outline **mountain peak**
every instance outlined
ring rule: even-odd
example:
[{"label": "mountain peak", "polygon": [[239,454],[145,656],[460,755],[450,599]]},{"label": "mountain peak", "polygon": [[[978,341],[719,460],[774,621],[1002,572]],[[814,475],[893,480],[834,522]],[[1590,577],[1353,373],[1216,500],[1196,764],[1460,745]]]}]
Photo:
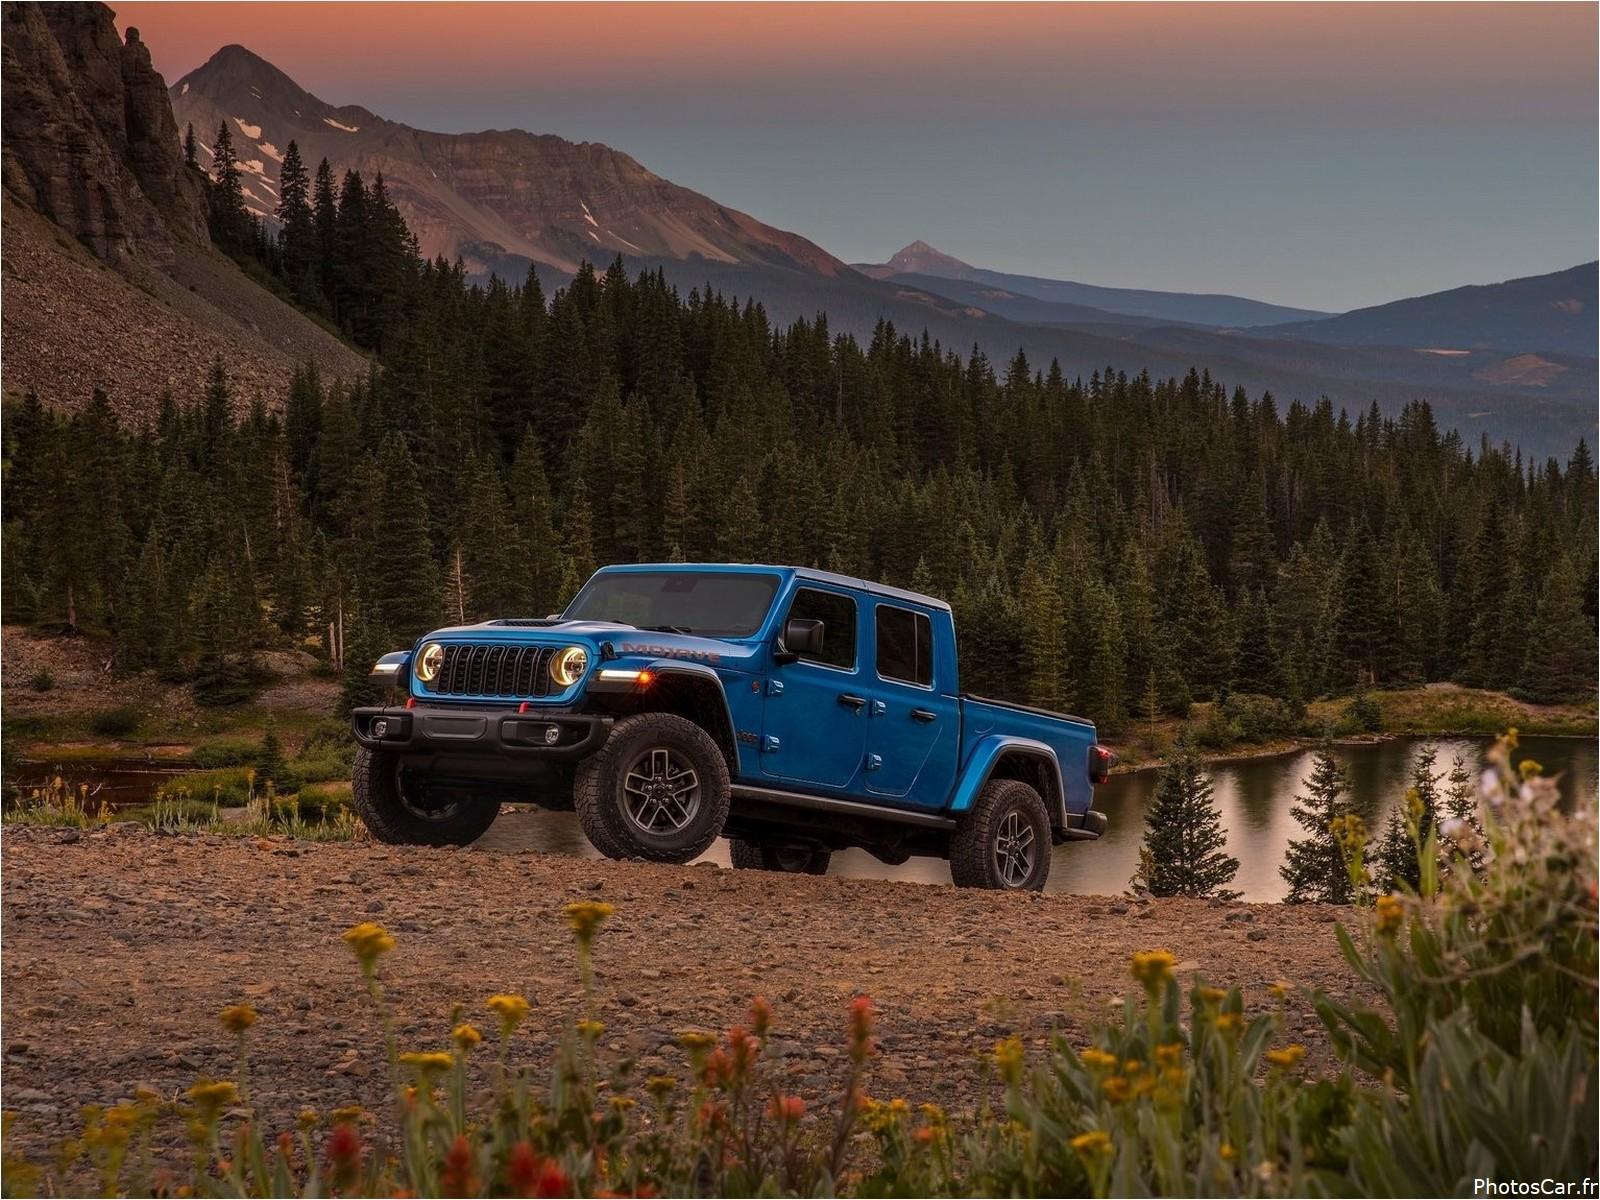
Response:
[{"label": "mountain peak", "polygon": [[[845,267],[807,239],[776,229],[657,176],[630,157],[609,147],[509,129],[445,135],[392,122],[356,105],[333,106],[302,88],[289,75],[240,44],[229,44],[170,89],[177,120],[202,132],[228,126],[244,178],[245,208],[263,218],[276,211],[279,166],[291,141],[308,164],[327,158],[337,178],[347,170],[383,175],[389,194],[418,238],[425,257],[462,258],[473,273],[521,276],[531,260],[570,274],[582,260],[607,261],[616,256],[776,266],[833,276]],[[202,136],[200,165],[207,168],[211,151]]]},{"label": "mountain peak", "polygon": [[906,246],[891,257],[887,265],[900,272],[960,278],[974,270],[970,265],[939,250],[926,241],[916,240]]}]

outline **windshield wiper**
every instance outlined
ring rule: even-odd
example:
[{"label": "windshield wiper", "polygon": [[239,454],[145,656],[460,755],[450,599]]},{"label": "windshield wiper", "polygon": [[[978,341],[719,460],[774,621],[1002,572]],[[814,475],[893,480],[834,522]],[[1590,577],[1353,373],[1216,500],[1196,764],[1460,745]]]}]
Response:
[{"label": "windshield wiper", "polygon": [[693,632],[690,628],[673,625],[662,624],[660,625],[649,625],[635,626],[635,628],[647,631],[670,632],[678,634],[689,634]]}]

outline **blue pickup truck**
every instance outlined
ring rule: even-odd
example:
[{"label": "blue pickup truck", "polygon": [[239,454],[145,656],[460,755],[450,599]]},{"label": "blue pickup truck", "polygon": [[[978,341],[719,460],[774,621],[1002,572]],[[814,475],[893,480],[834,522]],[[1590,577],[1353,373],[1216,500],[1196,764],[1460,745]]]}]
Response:
[{"label": "blue pickup truck", "polygon": [[374,837],[399,844],[466,844],[487,830],[503,801],[534,801],[547,808],[573,808],[593,846],[609,857],[687,863],[727,835],[734,866],[822,875],[834,850],[857,846],[892,864],[921,854],[948,858],[957,886],[1040,890],[1049,873],[1052,845],[1100,837],[1107,822],[1092,806],[1092,785],[1105,780],[1113,759],[1088,721],[959,692],[954,624],[948,604],[925,595],[811,569],[749,565],[616,565],[598,570],[560,616],[500,620],[437,630],[375,664],[372,678],[394,688],[393,704],[355,709],[354,803]]}]

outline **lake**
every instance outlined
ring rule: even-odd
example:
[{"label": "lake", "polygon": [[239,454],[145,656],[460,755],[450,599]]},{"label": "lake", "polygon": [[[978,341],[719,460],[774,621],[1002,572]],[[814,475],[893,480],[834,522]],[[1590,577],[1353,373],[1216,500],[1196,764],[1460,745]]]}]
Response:
[{"label": "lake", "polygon": [[[1227,852],[1241,861],[1232,887],[1250,901],[1281,901],[1286,890],[1278,871],[1288,842],[1304,833],[1288,811],[1311,770],[1313,751],[1305,750],[1277,756],[1214,764],[1209,770],[1228,840]],[[1109,815],[1109,832],[1097,842],[1069,843],[1055,849],[1047,890],[1088,894],[1116,894],[1125,891],[1137,865],[1145,812],[1157,781],[1154,769],[1115,776],[1096,790],[1096,805]],[[1348,771],[1359,812],[1376,835],[1409,786],[1410,771],[1424,744],[1421,740],[1402,739],[1335,749]],[[553,851],[595,857],[571,813],[505,813],[481,842],[487,849]],[[1516,758],[1532,757],[1559,778],[1567,805],[1596,803],[1597,744],[1590,739],[1525,737]],[[887,866],[861,850],[834,854],[829,874],[949,884],[948,865],[940,859],[915,858],[900,866]],[[1447,774],[1457,753],[1476,772],[1490,739],[1439,739],[1436,773]],[[728,866],[728,843],[719,840],[702,860]]]},{"label": "lake", "polygon": [[[1306,750],[1276,756],[1215,764],[1208,768],[1228,839],[1227,852],[1241,861],[1232,887],[1252,901],[1280,901],[1286,890],[1278,873],[1288,841],[1304,834],[1288,811],[1310,772],[1313,752]],[[1155,770],[1122,774],[1096,789],[1096,807],[1108,813],[1109,832],[1098,842],[1070,843],[1055,849],[1048,890],[1089,894],[1116,894],[1125,890],[1137,865],[1145,812],[1156,783]],[[1349,773],[1358,809],[1375,837],[1408,787],[1411,769],[1424,744],[1416,738],[1336,748]],[[489,850],[549,852],[597,857],[570,813],[507,811],[479,843]],[[1593,739],[1525,737],[1517,757],[1533,757],[1559,779],[1568,806],[1596,804],[1597,745]],[[66,772],[73,782],[83,781],[114,806],[141,801],[170,778],[170,766],[110,761],[75,765]],[[938,859],[913,859],[900,866],[887,866],[861,850],[834,854],[830,874],[949,884],[948,864]],[[1439,739],[1436,772],[1446,775],[1458,753],[1475,772],[1490,739]],[[702,860],[728,865],[728,843],[719,840]]]}]

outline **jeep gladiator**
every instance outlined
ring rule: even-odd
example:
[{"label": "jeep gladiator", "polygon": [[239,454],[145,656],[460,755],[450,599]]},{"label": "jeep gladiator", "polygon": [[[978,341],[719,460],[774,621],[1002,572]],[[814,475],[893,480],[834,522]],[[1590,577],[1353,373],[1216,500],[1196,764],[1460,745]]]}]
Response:
[{"label": "jeep gladiator", "polygon": [[857,846],[892,864],[918,854],[946,857],[957,886],[1040,890],[1049,874],[1052,846],[1101,836],[1107,821],[1092,805],[1094,784],[1105,780],[1113,759],[1089,721],[959,692],[954,623],[947,603],[925,595],[817,570],[749,565],[641,564],[603,567],[560,614],[544,619],[503,619],[437,630],[375,664],[371,678],[394,688],[393,703],[354,709],[353,802],[374,836],[389,843],[466,844],[481,836],[506,800],[574,810],[588,839],[607,857],[687,863],[726,835],[734,866],[823,874],[834,850]]}]

